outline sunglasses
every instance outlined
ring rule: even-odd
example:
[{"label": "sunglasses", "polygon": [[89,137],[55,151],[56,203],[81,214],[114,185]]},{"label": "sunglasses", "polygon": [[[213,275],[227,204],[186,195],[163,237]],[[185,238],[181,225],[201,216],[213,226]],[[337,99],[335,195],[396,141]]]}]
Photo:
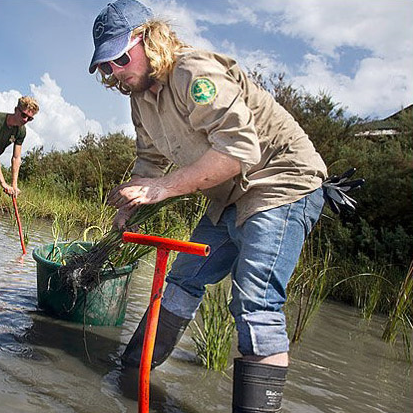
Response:
[{"label": "sunglasses", "polygon": [[118,67],[122,67],[125,66],[131,62],[131,58],[129,54],[129,52],[125,52],[122,56],[109,62],[105,62],[98,64],[99,69],[106,75],[110,75],[114,72],[111,66],[111,63]]},{"label": "sunglasses", "polygon": [[128,50],[124,53],[118,58],[111,61],[99,63],[98,68],[107,76],[112,74],[113,70],[111,66],[111,63],[118,67],[123,67],[130,63],[132,59],[129,53],[130,50],[141,41],[142,41],[143,36],[141,34],[131,41],[129,45]]},{"label": "sunglasses", "polygon": [[26,113],[19,107],[16,108],[19,110],[21,116],[24,120],[31,121],[34,119],[32,116],[30,116]]}]

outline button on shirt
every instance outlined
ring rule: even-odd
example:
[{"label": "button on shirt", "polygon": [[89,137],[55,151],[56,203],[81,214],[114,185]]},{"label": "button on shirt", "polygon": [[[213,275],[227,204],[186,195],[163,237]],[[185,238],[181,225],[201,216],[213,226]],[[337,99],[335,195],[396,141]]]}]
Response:
[{"label": "button on shirt", "polygon": [[326,176],[326,166],[307,135],[293,118],[269,93],[253,83],[233,60],[226,56],[205,51],[186,49],[177,55],[177,62],[164,83],[159,83],[158,94],[148,91],[131,94],[132,119],[137,133],[137,159],[132,173],[144,177],[160,177],[171,162],[181,167],[192,164],[211,148],[240,161],[241,173],[236,177],[203,192],[211,201],[208,214],[213,223],[217,223],[225,207],[235,202],[237,209],[237,225],[241,224],[250,216],[258,212],[296,201],[319,187]]}]

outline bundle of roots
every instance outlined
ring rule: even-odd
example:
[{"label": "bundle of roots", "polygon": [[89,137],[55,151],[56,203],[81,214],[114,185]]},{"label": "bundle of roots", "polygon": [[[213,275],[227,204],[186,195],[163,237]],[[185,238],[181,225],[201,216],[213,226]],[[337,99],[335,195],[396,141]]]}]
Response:
[{"label": "bundle of roots", "polygon": [[112,250],[118,246],[110,245],[99,245],[99,243],[95,245],[88,251],[82,254],[76,253],[71,254],[66,264],[59,268],[59,274],[65,286],[69,287],[73,291],[80,289],[88,292],[94,289],[101,282],[100,275],[103,268],[110,267],[109,257]]}]

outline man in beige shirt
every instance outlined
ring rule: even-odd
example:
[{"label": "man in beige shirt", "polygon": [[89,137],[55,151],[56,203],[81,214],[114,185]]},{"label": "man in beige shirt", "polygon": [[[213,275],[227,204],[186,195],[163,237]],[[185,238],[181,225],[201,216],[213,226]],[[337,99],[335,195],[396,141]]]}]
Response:
[{"label": "man in beige shirt", "polygon": [[[230,307],[238,330],[238,349],[242,356],[235,359],[234,372],[233,411],[279,411],[288,363],[288,340],[282,307],[286,299],[286,287],[299,257],[305,239],[318,219],[324,203],[321,185],[326,176],[326,167],[309,138],[289,113],[276,102],[271,95],[253,83],[232,58],[215,53],[193,49],[179,40],[168,24],[153,18],[151,10],[136,0],[119,0],[105,7],[95,20],[93,31],[95,50],[89,70],[92,74],[97,68],[105,85],[130,96],[133,122],[137,133],[137,159],[130,181],[113,189],[108,202],[119,209],[114,222],[121,229],[139,205],[159,202],[167,198],[202,191],[211,201],[210,206],[191,237],[191,241],[210,244],[211,252],[208,258],[179,254],[168,276],[162,304],[153,360],[153,368],[162,363],[171,353],[200,304],[207,284],[217,283],[230,273],[232,278],[232,300]],[[123,360],[126,365],[139,366],[143,336],[146,323],[146,313],[124,353]],[[172,172],[164,174],[171,162],[179,167]]]}]

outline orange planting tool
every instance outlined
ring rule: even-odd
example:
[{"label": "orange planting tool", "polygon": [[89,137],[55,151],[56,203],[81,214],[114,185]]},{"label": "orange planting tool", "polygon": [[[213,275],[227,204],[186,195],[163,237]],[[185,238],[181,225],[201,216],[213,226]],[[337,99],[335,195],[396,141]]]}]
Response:
[{"label": "orange planting tool", "polygon": [[23,253],[23,255],[26,255],[27,253],[24,242],[24,240],[22,232],[22,228],[17,205],[16,196],[12,194],[12,198],[15,214],[18,226],[19,233],[21,245]]},{"label": "orange planting tool", "polygon": [[150,372],[157,329],[162,295],[163,286],[168,258],[170,251],[176,251],[203,256],[207,256],[211,250],[208,245],[182,241],[159,237],[155,236],[151,236],[128,232],[123,233],[123,241],[146,245],[155,246],[157,249],[156,263],[149,306],[147,323],[145,330],[141,359],[140,363],[139,380],[138,413],[149,413],[149,394]]}]

